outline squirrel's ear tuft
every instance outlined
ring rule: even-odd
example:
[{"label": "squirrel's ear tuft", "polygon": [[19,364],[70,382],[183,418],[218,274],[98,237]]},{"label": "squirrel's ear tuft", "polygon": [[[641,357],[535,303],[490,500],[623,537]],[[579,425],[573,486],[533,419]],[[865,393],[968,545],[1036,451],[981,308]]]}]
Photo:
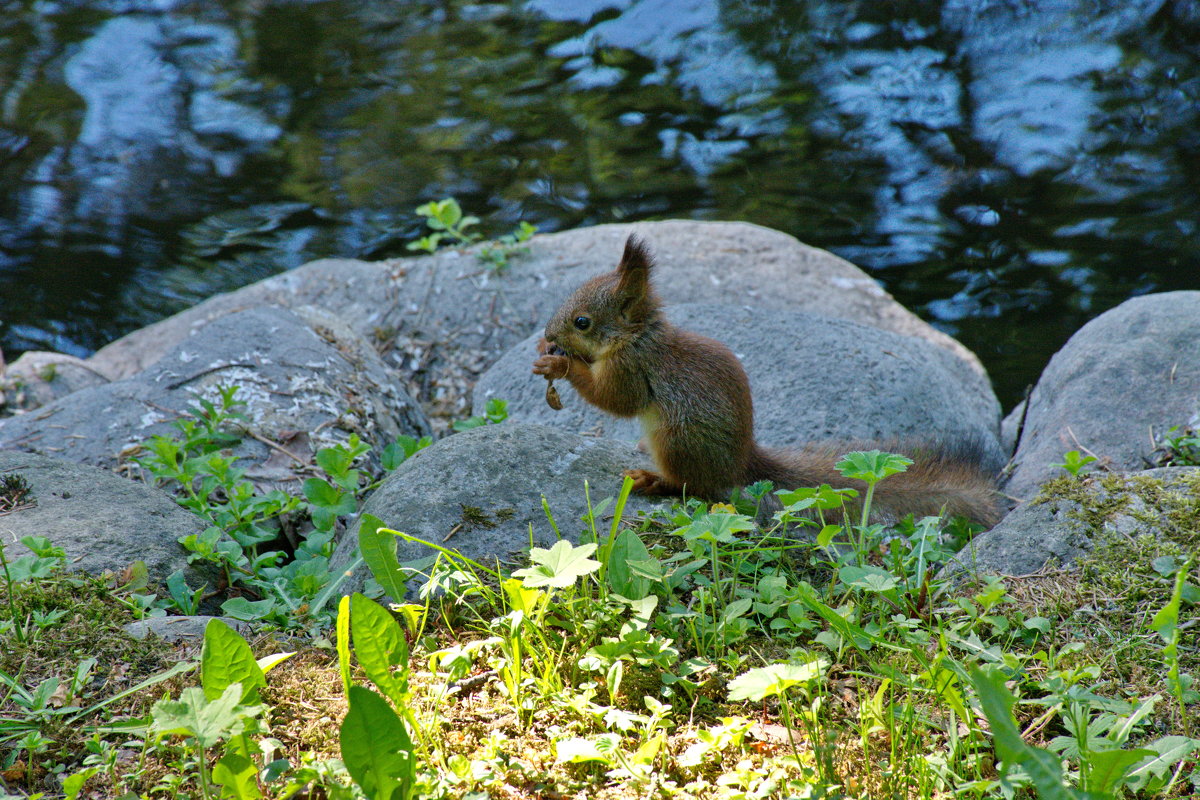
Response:
[{"label": "squirrel's ear tuft", "polygon": [[653,313],[658,304],[650,282],[650,271],[654,263],[648,248],[642,240],[635,235],[630,235],[626,243],[624,253],[616,271],[619,278],[616,289],[616,293],[620,300],[623,315],[629,319],[641,319]]},{"label": "squirrel's ear tuft", "polygon": [[637,270],[643,270],[648,272],[653,265],[653,259],[645,242],[635,234],[631,234],[627,239],[619,267],[622,272]]}]

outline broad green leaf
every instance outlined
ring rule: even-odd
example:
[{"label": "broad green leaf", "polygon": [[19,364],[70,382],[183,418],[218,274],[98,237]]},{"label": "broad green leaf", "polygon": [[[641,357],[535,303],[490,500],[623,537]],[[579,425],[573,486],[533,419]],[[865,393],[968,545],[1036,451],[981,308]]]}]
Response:
[{"label": "broad green leaf", "polygon": [[336,478],[350,471],[354,460],[354,452],[341,447],[327,447],[319,450],[315,458],[317,465],[331,477]]},{"label": "broad green leaf", "polygon": [[423,448],[429,446],[432,442],[431,438],[426,436],[419,439],[406,435],[401,435],[392,443],[384,447],[380,454],[381,460],[381,465],[384,470],[391,471],[395,469],[402,463]]},{"label": "broad green leaf", "polygon": [[247,722],[261,714],[265,707],[258,705],[241,705],[238,701],[243,691],[240,684],[235,683],[228,686],[222,695],[213,701],[206,700],[203,689],[196,687],[190,687],[183,690],[178,701],[164,699],[155,703],[152,709],[152,728],[159,733],[170,736],[190,736],[195,738],[202,748],[206,749],[243,732]]},{"label": "broad green leaf", "polygon": [[855,566],[846,566],[839,570],[840,581],[847,585],[878,593],[890,590],[899,585],[899,579],[892,573],[880,568],[872,566],[861,567]]},{"label": "broad green leaf", "polygon": [[1152,757],[1157,754],[1152,750],[1144,749],[1136,749],[1124,750],[1114,749],[1110,750],[1092,751],[1089,755],[1088,785],[1090,792],[1112,795],[1125,780],[1132,767],[1148,756]]},{"label": "broad green leaf", "polygon": [[528,617],[535,615],[541,606],[548,601],[549,595],[541,590],[527,587],[522,581],[515,578],[508,578],[503,581],[501,585],[509,605],[514,610],[521,611]]},{"label": "broad green leaf", "polygon": [[700,514],[692,523],[679,531],[680,535],[689,540],[697,539],[710,542],[731,543],[736,541],[736,533],[755,529],[755,525],[752,519],[743,515],[725,512]]},{"label": "broad green leaf", "polygon": [[754,598],[742,598],[727,605],[721,615],[723,621],[728,622],[743,616],[749,612],[753,606]]},{"label": "broad green leaf", "polygon": [[[351,634],[355,654],[365,673],[383,694],[399,706],[404,702],[408,691],[407,680],[409,649],[402,630],[390,613],[376,602],[356,592],[351,598]],[[395,672],[396,667],[402,667],[401,675]]]},{"label": "broad green leaf", "polygon": [[225,790],[221,793],[221,798],[233,798],[233,800],[257,800],[263,796],[257,782],[258,769],[252,760],[242,755],[227,753],[215,763],[212,773],[213,781]]},{"label": "broad green leaf", "polygon": [[239,702],[259,702],[258,689],[266,685],[265,675],[245,640],[225,623],[218,619],[213,619],[206,625],[201,657],[201,682],[205,695],[210,701],[219,698],[231,684],[240,683],[244,694],[239,698]]},{"label": "broad green leaf", "polygon": [[122,588],[123,591],[136,592],[141,592],[149,585],[149,574],[148,569],[144,561],[139,559],[132,562],[127,568],[128,580]]},{"label": "broad green leaf", "polygon": [[638,764],[649,765],[654,762],[666,741],[666,734],[662,732],[642,744],[634,754],[633,759]]},{"label": "broad green leaf", "polygon": [[744,700],[761,701],[767,697],[782,695],[791,687],[805,685],[824,676],[829,663],[821,659],[801,665],[785,664],[781,663],[752,669],[731,681],[729,685],[729,700],[734,701]]},{"label": "broad green leaf", "polygon": [[305,480],[303,487],[304,495],[313,505],[330,513],[338,515],[345,515],[354,513],[357,508],[357,502],[353,493],[333,485],[322,479],[316,478],[310,478]]},{"label": "broad green leaf", "polygon": [[406,585],[397,556],[397,543],[396,536],[383,527],[383,522],[378,518],[369,514],[364,514],[361,519],[358,532],[358,542],[360,553],[375,579],[387,595],[398,602],[404,598],[407,590]]},{"label": "broad green leaf", "polygon": [[816,540],[818,545],[822,547],[830,547],[834,537],[843,530],[841,525],[828,524],[824,526],[818,534]]},{"label": "broad green leaf", "polygon": [[1147,745],[1152,753],[1129,772],[1130,786],[1135,790],[1141,789],[1151,777],[1162,778],[1178,764],[1200,749],[1200,740],[1183,736],[1174,735],[1161,738]]},{"label": "broad green leaf", "polygon": [[859,496],[857,490],[847,488],[835,489],[828,484],[823,484],[819,487],[804,487],[793,490],[779,490],[775,492],[787,511],[798,513],[810,508],[817,510],[828,510],[840,508],[845,504],[846,499]]},{"label": "broad green leaf", "polygon": [[435,218],[448,228],[452,228],[462,220],[463,214],[459,203],[453,198],[448,198],[439,202],[435,206]]},{"label": "broad green leaf", "polygon": [[627,562],[631,574],[645,579],[654,584],[663,582],[665,578],[661,562],[653,557],[647,560],[632,559]]},{"label": "broad green leaf", "polygon": [[655,564],[661,577],[661,566],[653,558],[637,533],[627,529],[618,534],[614,542],[609,559],[606,576],[612,591],[630,599],[641,599],[649,594],[652,584],[634,564]]},{"label": "broad green leaf", "polygon": [[254,621],[262,619],[271,614],[275,607],[276,601],[270,598],[258,601],[250,601],[242,597],[234,597],[224,602],[221,607],[223,614],[232,618],[245,621]]},{"label": "broad green leaf", "polygon": [[309,478],[304,481],[303,488],[303,493],[306,499],[314,505],[325,508],[336,506],[340,501],[344,493],[339,488],[320,478]]},{"label": "broad green leaf", "polygon": [[632,612],[630,623],[636,628],[645,628],[649,623],[651,617],[658,604],[659,599],[656,595],[650,594],[640,599],[630,599],[614,593],[613,598],[627,603],[630,607]]},{"label": "broad green leaf", "polygon": [[72,774],[63,780],[63,791],[67,800],[76,800],[86,781],[91,777],[100,772],[101,768],[97,766],[93,766],[79,771]]},{"label": "broad green leaf", "polygon": [[573,584],[578,578],[600,569],[601,563],[590,558],[597,548],[596,544],[590,543],[576,546],[565,540],[561,540],[553,545],[549,550],[541,548],[531,548],[530,557],[535,566],[512,572],[514,576],[522,579],[526,587],[532,588],[547,586],[555,588],[564,588]]},{"label": "broad green leaf", "polygon": [[340,746],[342,759],[350,775],[371,800],[407,800],[411,796],[415,774],[415,760],[411,738],[402,720],[382,697],[363,687],[351,686],[349,693],[349,710],[340,727]]},{"label": "broad green leaf", "polygon": [[905,471],[913,463],[912,459],[896,454],[887,453],[877,450],[847,453],[836,466],[844,477],[861,480],[872,484],[893,474]]}]

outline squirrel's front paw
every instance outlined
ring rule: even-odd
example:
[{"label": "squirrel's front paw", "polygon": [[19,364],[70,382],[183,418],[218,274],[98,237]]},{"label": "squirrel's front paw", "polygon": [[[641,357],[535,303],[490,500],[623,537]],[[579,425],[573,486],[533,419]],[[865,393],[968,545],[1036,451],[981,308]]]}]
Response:
[{"label": "squirrel's front paw", "polygon": [[623,475],[633,479],[632,491],[643,495],[660,495],[673,493],[671,488],[663,477],[657,473],[643,469],[632,469],[624,471]]},{"label": "squirrel's front paw", "polygon": [[562,355],[542,355],[533,362],[533,374],[542,375],[551,380],[566,377],[569,369],[569,358]]}]

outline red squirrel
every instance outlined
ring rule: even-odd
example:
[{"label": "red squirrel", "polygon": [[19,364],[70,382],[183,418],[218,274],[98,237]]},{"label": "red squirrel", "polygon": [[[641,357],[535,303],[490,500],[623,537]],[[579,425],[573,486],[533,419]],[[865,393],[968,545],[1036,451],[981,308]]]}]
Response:
[{"label": "red squirrel", "polygon": [[[769,449],[754,442],[753,409],[749,382],[739,359],[721,342],[678,328],[666,320],[650,279],[654,262],[645,244],[635,236],[629,236],[618,268],[587,281],[568,298],[548,322],[532,371],[550,381],[565,377],[586,401],[613,415],[639,418],[644,432],[643,442],[657,470],[628,469],[636,492],[652,495],[689,495],[711,500],[727,497],[730,489],[769,479],[778,489],[823,485],[864,489],[864,482],[843,478],[834,466],[845,452],[858,449],[898,449],[904,445],[854,442],[812,443],[796,449]],[[909,514],[964,516],[989,526],[998,520],[996,484],[965,448],[919,445],[907,454],[916,462],[905,471],[879,483],[872,502],[882,518],[897,519]]]}]

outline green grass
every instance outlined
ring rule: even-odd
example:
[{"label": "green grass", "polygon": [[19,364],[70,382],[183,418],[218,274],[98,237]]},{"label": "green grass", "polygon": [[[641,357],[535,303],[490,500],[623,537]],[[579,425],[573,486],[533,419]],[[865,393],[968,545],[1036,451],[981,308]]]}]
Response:
[{"label": "green grass", "polygon": [[[203,651],[174,654],[203,663],[193,677],[168,676],[92,711],[91,707],[169,669],[169,649],[128,639],[116,623],[147,611],[137,589],[68,575],[53,554],[7,555],[0,650],[0,779],[9,794],[61,796],[65,779],[83,783],[82,797],[289,797],[303,791],[329,797],[412,797],[746,798],[1191,797],[1198,791],[1195,675],[1200,661],[1191,631],[1200,594],[1184,499],[1162,541],[1130,548],[1104,543],[1074,572],[950,587],[933,577],[967,532],[919,520],[890,531],[843,518],[829,490],[784,493],[774,520],[754,512],[761,486],[734,505],[684,504],[643,519],[626,519],[622,496],[599,504],[584,521],[555,519],[554,528],[583,537],[531,552],[528,566],[504,574],[447,552],[419,578],[394,562],[397,532],[366,523],[361,541],[381,586],[425,580],[421,601],[387,610],[361,595],[341,601],[335,626],[303,639],[257,638],[248,649],[234,633],[211,629]],[[845,464],[876,482],[898,464],[883,454],[865,454]],[[272,669],[263,679],[251,653]],[[299,649],[277,666],[272,654]]]}]

